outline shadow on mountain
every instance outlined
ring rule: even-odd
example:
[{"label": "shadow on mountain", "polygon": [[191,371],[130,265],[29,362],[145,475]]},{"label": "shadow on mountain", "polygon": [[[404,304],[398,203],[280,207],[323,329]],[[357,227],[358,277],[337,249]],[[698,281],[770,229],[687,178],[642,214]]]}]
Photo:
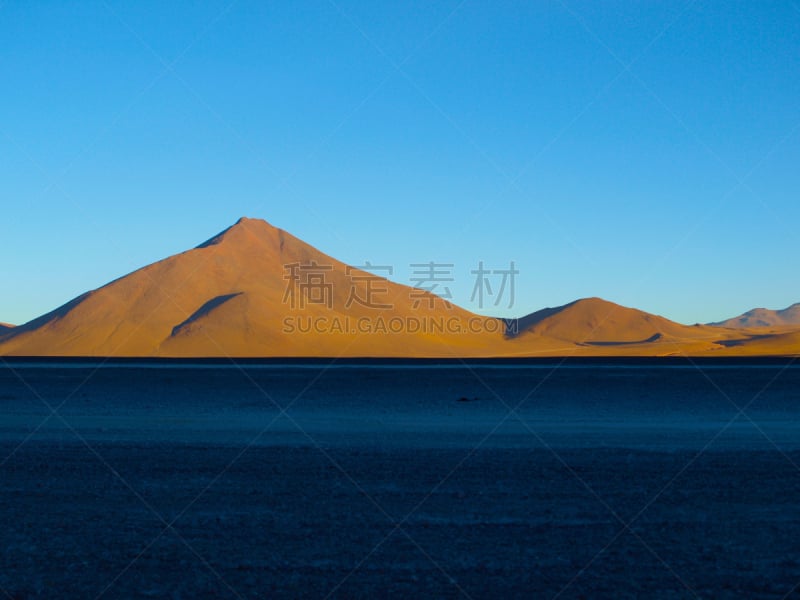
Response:
[{"label": "shadow on mountain", "polygon": [[194,322],[210,313],[211,311],[220,306],[229,300],[242,294],[244,292],[237,292],[235,293],[217,296],[206,302],[190,316],[181,323],[172,328],[171,336],[173,337],[179,334],[183,329],[188,327]]},{"label": "shadow on mountain", "polygon": [[575,301],[565,305],[553,308],[544,308],[519,318],[513,318],[503,319],[505,326],[505,331],[504,335],[509,338],[514,338],[525,332],[542,321],[561,312],[580,301]]},{"label": "shadow on mountain", "polygon": [[90,291],[81,295],[53,310],[26,323],[0,331],[0,338],[4,339],[9,339],[23,333],[34,330],[54,320],[61,319],[93,293]]},{"label": "shadow on mountain", "polygon": [[584,342],[583,345],[594,346],[617,346],[632,345],[652,343],[662,339],[662,333],[656,333],[648,338],[642,340],[630,341],[594,341]]},{"label": "shadow on mountain", "polygon": [[764,334],[760,335],[754,335],[743,338],[734,339],[726,340],[719,340],[715,341],[715,344],[718,344],[724,347],[733,347],[742,346],[748,343],[753,341],[767,339],[775,337],[774,335],[770,334]]}]

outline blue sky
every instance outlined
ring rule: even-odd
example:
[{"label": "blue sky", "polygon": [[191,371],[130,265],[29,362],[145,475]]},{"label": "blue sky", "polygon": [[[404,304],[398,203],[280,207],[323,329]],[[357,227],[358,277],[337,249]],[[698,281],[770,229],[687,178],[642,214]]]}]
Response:
[{"label": "blue sky", "polygon": [[0,243],[3,267],[0,321],[24,322],[138,267],[196,245],[244,215],[266,219],[345,262],[394,265],[394,279],[409,284],[411,262],[453,263],[451,289],[454,300],[470,309],[476,264],[500,270],[513,261],[519,270],[513,308],[500,310],[487,302],[481,312],[515,315],[596,295],[688,323],[726,318],[758,305],[779,309],[800,300],[800,279],[796,265],[800,201],[800,2],[580,2],[576,0],[520,2],[389,2],[338,0],[203,3],[109,2],[6,2],[0,6],[0,195],[4,225]]}]

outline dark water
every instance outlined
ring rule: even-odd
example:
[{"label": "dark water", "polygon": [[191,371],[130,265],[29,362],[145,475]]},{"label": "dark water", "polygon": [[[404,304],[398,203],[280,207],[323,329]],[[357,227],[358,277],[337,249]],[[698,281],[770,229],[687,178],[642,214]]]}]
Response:
[{"label": "dark water", "polygon": [[168,365],[13,362],[0,369],[0,590],[10,597],[384,597],[792,597],[800,597],[800,410],[800,369],[791,364],[573,364],[354,364]]},{"label": "dark water", "polygon": [[446,446],[505,446],[628,447],[666,450],[705,447],[795,449],[800,443],[800,366],[783,364],[722,366],[710,364],[659,367],[613,363],[602,365],[415,365],[214,365],[152,366],[12,363],[0,372],[0,439],[73,440],[78,436],[97,441],[149,441],[271,445],[352,444]]}]

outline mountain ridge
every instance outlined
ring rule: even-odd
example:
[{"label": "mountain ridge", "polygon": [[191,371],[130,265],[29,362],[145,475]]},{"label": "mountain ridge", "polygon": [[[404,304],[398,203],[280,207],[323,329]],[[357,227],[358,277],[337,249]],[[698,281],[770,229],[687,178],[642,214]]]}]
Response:
[{"label": "mountain ridge", "polygon": [[140,268],[85,293],[28,323],[0,332],[0,355],[37,356],[216,357],[427,357],[580,356],[737,355],[753,353],[798,353],[797,341],[793,336],[766,339],[744,329],[680,324],[663,317],[594,297],[536,311],[517,319],[501,319],[477,315],[427,291],[407,286],[347,265],[264,220],[245,217],[195,247]]},{"label": "mountain ridge", "polygon": [[740,328],[750,328],[800,326],[800,303],[795,303],[784,309],[773,310],[764,308],[755,308],[735,317],[722,321],[711,323],[710,325],[719,327]]}]

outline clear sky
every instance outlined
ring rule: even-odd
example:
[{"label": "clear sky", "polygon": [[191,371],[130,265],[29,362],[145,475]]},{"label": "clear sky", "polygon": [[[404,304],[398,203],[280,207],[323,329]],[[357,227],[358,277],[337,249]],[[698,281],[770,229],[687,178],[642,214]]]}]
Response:
[{"label": "clear sky", "polygon": [[138,267],[196,245],[244,215],[263,218],[348,263],[393,265],[395,280],[410,284],[410,263],[452,263],[452,298],[470,310],[475,268],[506,269],[512,260],[518,270],[513,308],[485,306],[481,312],[516,315],[595,295],[689,323],[727,318],[755,306],[781,308],[800,300],[800,271],[797,267],[800,207],[800,1],[754,2],[439,1],[313,0],[293,2],[7,2],[0,4],[0,197],[2,210],[0,320],[19,324]]}]

